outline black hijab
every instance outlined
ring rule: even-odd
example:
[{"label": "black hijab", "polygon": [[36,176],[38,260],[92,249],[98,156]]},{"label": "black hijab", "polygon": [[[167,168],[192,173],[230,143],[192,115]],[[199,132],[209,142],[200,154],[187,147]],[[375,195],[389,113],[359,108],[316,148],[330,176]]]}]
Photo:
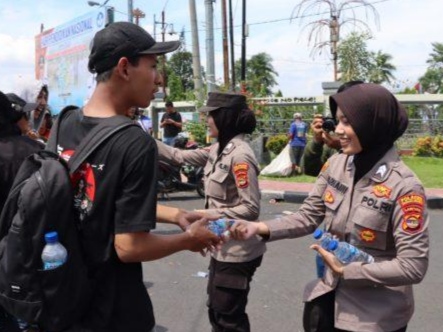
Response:
[{"label": "black hijab", "polygon": [[219,145],[218,154],[220,154],[226,146],[230,140],[241,133],[248,134],[252,133],[256,127],[256,120],[255,115],[253,111],[249,109],[223,108],[219,108],[219,109],[212,111],[209,113],[213,118],[216,126],[218,130],[218,139]]},{"label": "black hijab", "polygon": [[331,96],[329,100],[332,114],[335,118],[338,106],[346,117],[358,137],[363,150],[354,156],[354,162],[356,170],[354,180],[355,183],[364,176],[384,155],[393,145],[396,140],[404,133],[408,125],[408,118],[405,110],[392,93],[380,85],[369,83],[364,83],[352,87],[344,91]]}]

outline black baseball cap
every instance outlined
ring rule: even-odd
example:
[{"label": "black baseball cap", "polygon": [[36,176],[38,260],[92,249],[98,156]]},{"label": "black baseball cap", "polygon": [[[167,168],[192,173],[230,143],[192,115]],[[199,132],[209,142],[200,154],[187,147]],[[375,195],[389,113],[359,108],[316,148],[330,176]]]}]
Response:
[{"label": "black baseball cap", "polygon": [[37,104],[35,103],[27,103],[22,99],[16,95],[11,93],[5,94],[0,91],[0,117],[7,119],[7,121],[11,123],[15,123],[19,120],[28,112],[36,108]]},{"label": "black baseball cap", "polygon": [[241,94],[233,93],[209,92],[208,99],[206,105],[198,109],[199,112],[210,112],[221,108],[244,109],[248,109],[245,96]]},{"label": "black baseball cap", "polygon": [[145,54],[149,54],[162,55],[176,50],[180,45],[180,41],[156,42],[149,33],[138,25],[128,22],[116,22],[110,24],[96,33],[92,41],[92,45],[89,57],[88,68],[91,73],[101,73],[114,67],[118,62],[120,58],[125,57],[130,58]]}]

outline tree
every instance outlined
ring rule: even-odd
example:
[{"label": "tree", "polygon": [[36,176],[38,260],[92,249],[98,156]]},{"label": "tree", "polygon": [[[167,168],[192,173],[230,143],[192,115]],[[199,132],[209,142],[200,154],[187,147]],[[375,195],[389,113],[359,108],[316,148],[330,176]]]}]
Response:
[{"label": "tree", "polygon": [[385,82],[389,83],[396,78],[392,73],[397,68],[391,63],[392,57],[390,54],[384,53],[379,50],[377,53],[372,52],[371,55],[372,59],[372,63],[370,66],[368,76],[368,81],[373,83],[380,84]]},{"label": "tree", "polygon": [[423,90],[432,93],[443,93],[443,43],[432,43],[433,51],[430,55],[430,58],[426,61],[430,66],[422,77],[419,78],[419,81],[422,86]]},{"label": "tree", "polygon": [[378,13],[375,8],[369,1],[363,0],[345,0],[341,1],[331,0],[302,0],[294,9],[291,16],[292,19],[301,17],[300,24],[303,17],[313,17],[313,14],[322,15],[320,19],[308,23],[304,28],[309,28],[308,44],[314,44],[311,55],[315,57],[316,53],[320,55],[325,48],[330,50],[334,67],[334,80],[337,81],[338,69],[338,51],[341,29],[346,26],[353,26],[352,32],[356,29],[360,29],[369,34],[370,30],[368,24],[356,17],[356,12],[359,8],[363,9],[367,18],[369,10],[373,13],[376,24],[378,25]]},{"label": "tree", "polygon": [[[277,86],[276,77],[278,74],[275,70],[272,64],[272,57],[268,54],[263,52],[252,56],[249,60],[246,61],[246,82],[247,90],[256,97],[263,96],[268,96],[272,95],[272,87]],[[237,60],[235,64],[237,83],[239,83],[241,65],[241,61]]]},{"label": "tree", "polygon": [[339,69],[342,74],[341,81],[361,80],[378,84],[384,83],[385,82],[390,83],[394,76],[392,72],[397,68],[391,63],[392,56],[379,50],[378,52],[372,52],[367,49],[367,45],[366,41],[371,37],[366,33],[362,33],[352,32],[347,38],[342,41],[338,49],[339,65]]},{"label": "tree", "polygon": [[[170,83],[171,77],[175,77],[175,79],[179,79],[182,89],[182,93],[187,94],[187,92],[193,91],[194,87],[193,76],[192,57],[192,53],[185,51],[176,51],[167,62],[168,81],[169,85],[171,91],[170,94],[174,94],[173,88]],[[179,96],[181,93],[177,93]]]},{"label": "tree", "polygon": [[339,70],[341,73],[341,81],[345,82],[353,80],[364,80],[367,78],[371,64],[371,54],[367,49],[366,40],[370,37],[365,33],[360,33],[352,32],[347,38],[343,40],[338,48]]}]

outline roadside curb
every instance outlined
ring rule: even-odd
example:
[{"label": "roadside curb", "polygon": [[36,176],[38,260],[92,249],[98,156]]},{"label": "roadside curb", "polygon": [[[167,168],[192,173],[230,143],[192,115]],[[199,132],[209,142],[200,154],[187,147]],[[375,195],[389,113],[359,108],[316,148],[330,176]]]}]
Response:
[{"label": "roadside curb", "polygon": [[[288,191],[270,190],[261,190],[262,198],[271,200],[275,200],[275,202],[282,201],[286,202],[291,203],[301,204],[308,196],[307,192]],[[427,205],[428,209],[443,209],[443,197],[435,196],[428,196],[427,199]]]}]

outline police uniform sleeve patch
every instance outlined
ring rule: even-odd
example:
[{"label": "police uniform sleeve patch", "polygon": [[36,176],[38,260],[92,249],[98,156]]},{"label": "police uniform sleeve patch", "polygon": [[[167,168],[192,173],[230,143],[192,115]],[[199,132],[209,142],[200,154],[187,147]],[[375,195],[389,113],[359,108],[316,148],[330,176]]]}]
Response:
[{"label": "police uniform sleeve patch", "polygon": [[243,189],[247,188],[249,185],[248,172],[249,168],[249,164],[245,163],[235,163],[233,169],[235,177],[236,185],[238,188]]},{"label": "police uniform sleeve patch", "polygon": [[329,165],[329,160],[327,160],[323,165],[320,172],[322,173],[328,169]]},{"label": "police uniform sleeve patch", "polygon": [[402,210],[403,215],[402,222],[401,226],[403,231],[413,234],[421,231],[423,227],[424,220],[423,214],[425,202],[424,196],[414,193],[401,196],[398,200]]}]

